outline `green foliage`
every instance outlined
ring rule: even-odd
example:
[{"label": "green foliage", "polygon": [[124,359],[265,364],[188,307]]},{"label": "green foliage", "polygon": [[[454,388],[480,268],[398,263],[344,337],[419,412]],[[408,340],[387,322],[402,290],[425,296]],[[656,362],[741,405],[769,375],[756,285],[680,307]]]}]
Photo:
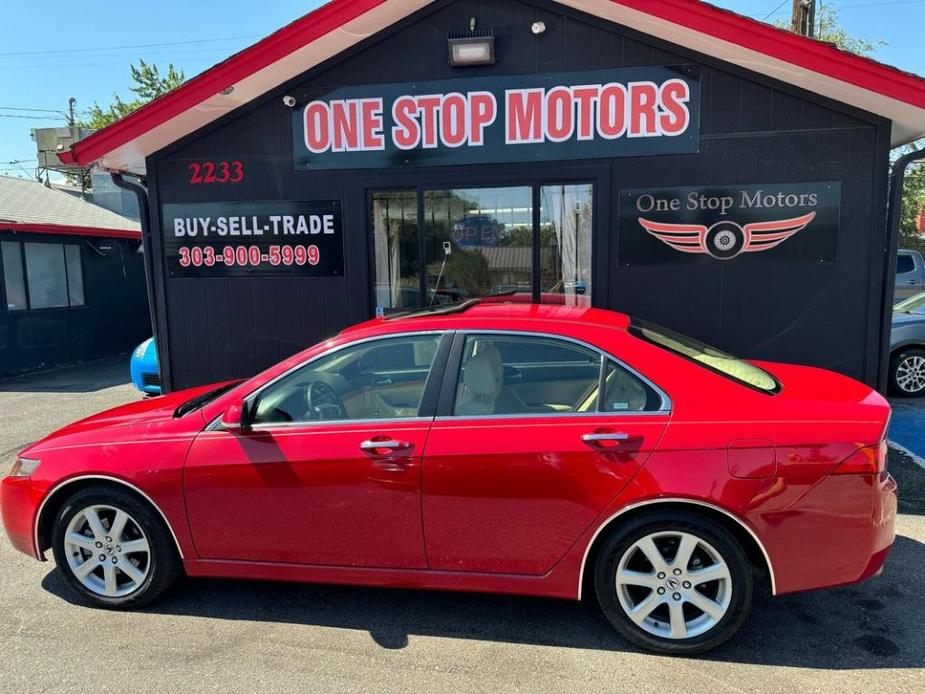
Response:
[{"label": "green foliage", "polygon": [[[910,164],[906,171],[903,190],[903,201],[900,219],[900,233],[899,246],[925,251],[925,239],[919,236],[917,229],[917,223],[918,215],[925,210],[925,163],[919,162]],[[898,157],[908,152],[925,147],[925,139],[894,150],[894,155]]]},{"label": "green foliage", "polygon": [[837,8],[827,2],[817,9],[816,16],[817,29],[816,36],[819,40],[831,43],[843,50],[864,56],[871,56],[879,49],[887,45],[887,42],[881,39],[871,39],[860,36],[850,36],[846,30],[839,26],[839,14]]},{"label": "green foliage", "polygon": [[[887,42],[880,39],[871,39],[860,36],[852,36],[839,25],[839,9],[827,3],[817,7],[816,14],[816,38],[821,41],[833,44],[840,49],[860,55],[869,57],[879,49],[887,45]],[[787,30],[791,29],[790,21],[781,19],[775,22],[776,27]]]},{"label": "green foliage", "polygon": [[136,96],[126,102],[117,94],[113,93],[113,101],[105,107],[95,102],[78,122],[80,128],[100,129],[127,115],[152,100],[181,85],[185,80],[184,73],[169,63],[166,75],[161,75],[158,66],[140,60],[137,67],[133,64],[129,66],[134,84],[130,89]]}]

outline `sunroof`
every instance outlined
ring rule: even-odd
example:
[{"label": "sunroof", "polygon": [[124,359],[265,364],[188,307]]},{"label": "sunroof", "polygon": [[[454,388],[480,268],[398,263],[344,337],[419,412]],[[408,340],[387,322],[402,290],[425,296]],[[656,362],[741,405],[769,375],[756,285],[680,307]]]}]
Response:
[{"label": "sunroof", "polygon": [[385,320],[392,320],[452,314],[463,312],[480,302],[479,298],[474,298],[451,304],[442,304],[413,311],[394,313],[385,316]]}]

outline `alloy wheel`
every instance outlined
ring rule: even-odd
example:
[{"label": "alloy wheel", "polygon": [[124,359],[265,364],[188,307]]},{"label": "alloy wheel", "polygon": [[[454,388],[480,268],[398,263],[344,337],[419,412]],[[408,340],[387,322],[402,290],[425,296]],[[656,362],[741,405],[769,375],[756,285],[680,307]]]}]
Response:
[{"label": "alloy wheel", "polygon": [[94,594],[110,598],[127,596],[142,587],[151,569],[151,551],[147,537],[138,522],[124,511],[113,506],[103,505],[92,505],[79,511],[71,518],[64,535],[64,549],[68,565],[73,574],[83,586]]},{"label": "alloy wheel", "polygon": [[903,358],[896,367],[895,380],[900,389],[909,394],[917,394],[925,389],[925,357],[916,354]]},{"label": "alloy wheel", "polygon": [[709,543],[692,533],[680,531],[663,531],[649,534],[639,539],[626,550],[618,564],[615,579],[618,600],[626,615],[640,628],[655,636],[671,639],[691,638],[705,633],[717,625],[728,612],[732,596],[732,579],[728,565],[720,553]]}]

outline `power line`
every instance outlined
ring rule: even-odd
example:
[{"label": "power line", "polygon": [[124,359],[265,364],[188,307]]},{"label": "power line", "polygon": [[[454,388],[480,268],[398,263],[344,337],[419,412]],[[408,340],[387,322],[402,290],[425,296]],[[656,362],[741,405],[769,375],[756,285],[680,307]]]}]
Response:
[{"label": "power line", "polygon": [[12,107],[0,106],[0,110],[18,111],[33,112],[46,112],[53,113],[64,114],[64,112],[57,109],[32,108],[18,107]]},{"label": "power line", "polygon": [[766,21],[780,10],[786,5],[789,0],[784,0],[781,3],[765,16],[761,21]]},{"label": "power line", "polygon": [[922,4],[925,0],[886,0],[879,2],[864,2],[846,5],[838,5],[837,10],[871,7],[898,6],[907,5],[915,5]]},{"label": "power line", "polygon": [[129,45],[102,47],[92,47],[64,49],[57,49],[37,51],[21,51],[0,53],[0,56],[44,55],[49,54],[98,52],[159,47],[219,42],[226,41],[256,38],[260,35],[247,35],[245,36],[239,36],[207,39],[189,40],[185,41]]},{"label": "power line", "polygon": [[32,116],[24,115],[4,114],[0,113],[0,118],[22,119],[31,120],[47,120],[65,121],[69,120],[63,116],[56,117],[50,116]]}]

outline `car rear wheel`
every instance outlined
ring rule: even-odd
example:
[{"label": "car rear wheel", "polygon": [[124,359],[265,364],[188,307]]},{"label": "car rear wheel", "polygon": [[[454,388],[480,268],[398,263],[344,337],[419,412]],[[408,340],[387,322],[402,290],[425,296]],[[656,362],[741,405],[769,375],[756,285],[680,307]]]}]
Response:
[{"label": "car rear wheel", "polygon": [[891,390],[897,395],[908,397],[913,397],[925,395],[925,350],[919,349],[909,349],[897,353],[891,358],[890,371]]},{"label": "car rear wheel", "polygon": [[598,599],[608,619],[621,635],[640,647],[667,654],[695,654],[714,648],[732,636],[744,622],[751,604],[753,581],[747,557],[736,539],[721,526],[697,515],[679,513],[655,513],[630,521],[605,541],[598,556],[595,578]]},{"label": "car rear wheel", "polygon": [[131,493],[111,488],[89,488],[78,492],[64,503],[56,518],[52,544],[56,562],[66,581],[85,598],[96,605],[109,608],[132,608],[148,603],[162,594],[180,574],[180,561],[172,536],[163,521],[151,506]]}]

